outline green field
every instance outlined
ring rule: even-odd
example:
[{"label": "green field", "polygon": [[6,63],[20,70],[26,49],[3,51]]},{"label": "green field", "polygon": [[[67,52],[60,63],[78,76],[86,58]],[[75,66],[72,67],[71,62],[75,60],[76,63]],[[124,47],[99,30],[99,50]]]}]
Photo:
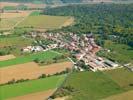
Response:
[{"label": "green field", "polygon": [[21,56],[22,54],[21,49],[26,46],[31,45],[33,43],[33,39],[29,39],[28,37],[28,39],[26,38],[15,36],[9,36],[5,37],[1,37],[0,40],[0,53],[3,53],[1,52],[6,53],[7,53],[7,52],[16,56]]},{"label": "green field", "polygon": [[0,61],[0,67],[4,67],[18,64],[21,64],[33,61],[36,59],[43,60],[47,60],[45,61],[51,60],[55,57],[60,56],[60,55],[51,51],[47,51],[45,52],[41,52],[32,54],[25,56],[17,57],[17,58],[4,61]]},{"label": "green field", "polygon": [[24,5],[21,5],[17,6],[6,6],[2,9],[7,10],[24,10],[28,8],[28,7]]},{"label": "green field", "polygon": [[105,41],[104,48],[106,48],[110,50],[110,52],[102,51],[99,52],[98,55],[101,56],[114,60],[123,64],[131,62],[133,62],[133,51],[132,47],[131,47],[127,45],[114,43],[110,41]]},{"label": "green field", "polygon": [[37,16],[41,15],[41,12],[37,11],[33,11],[30,15],[31,16]]},{"label": "green field", "polygon": [[55,16],[42,15],[38,16],[30,16],[27,18],[17,26],[22,28],[23,27],[32,28],[30,27],[37,29],[54,29],[59,28],[63,25],[65,21],[69,19],[70,17]]},{"label": "green field", "polygon": [[105,72],[105,75],[109,76],[111,78],[122,88],[126,90],[128,90],[133,89],[133,86],[129,86],[132,84],[133,84],[133,72],[132,72],[125,68],[121,68],[117,69],[108,71]]},{"label": "green field", "polygon": [[7,10],[16,10],[16,7],[14,6],[6,6],[2,9]]},{"label": "green field", "polygon": [[13,46],[22,47],[27,46],[32,44],[33,40],[34,39],[30,39],[28,38],[29,39],[25,38],[16,36],[11,36],[7,37],[1,37],[0,40],[0,48],[7,46]]},{"label": "green field", "polygon": [[101,72],[81,72],[77,73],[74,73],[70,75],[64,86],[64,87],[68,86],[69,88],[69,86],[74,88],[75,90],[76,91],[71,93],[72,97],[72,100],[99,100],[103,98],[105,98],[109,96],[123,92],[123,89],[120,88],[118,84],[117,84],[111,79],[107,76],[105,75]]},{"label": "green field", "polygon": [[[123,68],[119,68],[119,69],[112,70],[101,72],[76,72],[71,74],[68,78],[65,84],[64,84],[62,89],[57,92],[54,96],[57,97],[69,95],[70,96],[70,100],[120,100],[122,99],[110,99],[112,98],[116,98],[118,94],[118,98],[121,96],[119,95],[125,95],[124,92],[127,95],[132,96],[131,94],[132,92],[128,94],[128,91],[132,91],[133,89],[133,85],[132,87],[133,81],[133,73],[127,69]],[[68,87],[67,89],[64,87]],[[129,98],[128,100],[130,100]],[[109,96],[109,99],[108,98]]]},{"label": "green field", "polygon": [[65,75],[61,75],[63,76],[54,76],[47,78],[35,80],[28,81],[26,82],[18,83],[10,85],[8,85],[0,86],[0,100],[4,100],[10,98],[18,96],[22,96],[28,94],[37,92],[44,91],[51,89],[54,89],[60,85],[64,79]]}]

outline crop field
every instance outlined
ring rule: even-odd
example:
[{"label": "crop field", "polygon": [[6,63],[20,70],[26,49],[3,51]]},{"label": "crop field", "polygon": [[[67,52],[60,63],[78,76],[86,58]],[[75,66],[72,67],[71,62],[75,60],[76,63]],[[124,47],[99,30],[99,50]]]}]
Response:
[{"label": "crop field", "polygon": [[18,12],[9,12],[1,13],[0,19],[1,18],[3,19],[12,18],[25,17],[29,15],[31,12],[32,11],[20,11]]},{"label": "crop field", "polygon": [[104,51],[100,53],[99,52],[100,56],[105,56],[103,57],[109,58],[118,62],[122,63],[123,64],[131,62],[133,62],[133,55],[132,57],[133,52],[132,47],[122,44],[117,44],[110,41],[105,41],[105,43],[104,47],[110,50],[112,52],[106,52]]},{"label": "crop field", "polygon": [[[123,68],[118,68],[120,69],[116,69],[103,72],[80,72],[76,73],[76,72],[71,74],[64,85],[63,84],[64,90],[63,88],[56,93],[55,96],[57,97],[66,94],[70,95],[70,100],[72,96],[72,100],[106,100],[133,100],[131,99],[126,99],[129,98],[133,98],[132,93],[133,88],[132,86],[133,80],[133,76],[132,78],[133,73],[127,69]],[[64,89],[66,88],[64,87],[69,87],[73,88],[73,92],[70,92],[71,90]],[[125,99],[124,99],[124,95],[127,98]]]},{"label": "crop field", "polygon": [[9,12],[5,13],[1,13],[0,19],[1,17],[0,23],[1,29],[0,30],[9,30],[14,28],[19,22],[23,21],[24,18],[28,16],[31,12],[29,11],[22,11],[17,13],[13,12],[15,13],[9,13],[11,12],[7,13]]},{"label": "crop field", "polygon": [[64,79],[65,75],[60,75],[62,76],[54,76],[42,79],[27,81],[28,82],[19,83],[8,85],[0,86],[0,90],[1,90],[0,92],[1,96],[1,100],[3,100],[19,96],[23,96],[31,93],[35,93],[43,91],[46,91],[50,89],[54,89],[58,87],[62,82]]},{"label": "crop field", "polygon": [[13,98],[7,100],[44,100],[48,98],[48,97],[52,95],[52,94],[55,90],[54,89],[50,89],[50,90],[40,92],[28,94],[29,95],[20,96]]},{"label": "crop field", "polygon": [[31,27],[37,29],[53,29],[60,28],[70,17],[55,16],[41,15],[39,16],[30,16],[27,18],[17,26],[20,27],[25,27],[30,28]]},{"label": "crop field", "polygon": [[43,74],[50,75],[58,73],[56,72],[61,72],[65,70],[67,69],[65,68],[67,68],[71,69],[73,65],[71,62],[65,62],[53,64],[44,66],[37,66],[39,65],[33,62],[29,62],[29,63],[20,64],[11,66],[10,67],[6,67],[0,68],[1,77],[0,82],[0,84],[3,84],[8,82],[12,80],[12,79],[16,80],[25,79],[36,79]]},{"label": "crop field", "polygon": [[1,19],[0,23],[0,27],[1,29],[0,30],[8,30],[13,29],[13,26],[19,22],[19,21],[23,19],[24,18],[9,18],[7,19]]},{"label": "crop field", "polygon": [[7,46],[12,46],[23,47],[28,45],[32,45],[30,44],[34,41],[32,39],[28,39],[21,37],[3,37],[1,38],[0,39],[0,48]]},{"label": "crop field", "polygon": [[1,61],[12,59],[16,57],[13,55],[7,55],[3,56],[0,56],[0,61]]},{"label": "crop field", "polygon": [[118,84],[116,84],[116,83],[101,72],[81,72],[77,73],[74,73],[70,75],[68,79],[64,85],[64,87],[68,86],[69,88],[69,86],[73,88],[74,88],[75,91],[71,93],[72,97],[72,100],[102,100],[100,99],[105,98],[109,96],[123,92],[123,89],[120,88]]},{"label": "crop field", "polygon": [[1,4],[0,8],[4,8],[6,6],[15,6],[20,5],[18,3],[14,3],[4,2],[0,2]]},{"label": "crop field", "polygon": [[[12,8],[15,8],[16,9],[16,6],[19,6],[21,3],[15,3],[13,2],[11,3],[11,2],[1,2],[1,5],[0,8],[9,8],[7,10],[12,10]],[[46,5],[41,3],[35,3],[34,1],[33,3],[27,3],[27,4],[24,4],[24,6],[27,6],[28,8],[44,8]],[[23,3],[22,4],[23,4]],[[21,5],[22,6],[22,5]],[[10,8],[10,9],[9,9]]]},{"label": "crop field", "polygon": [[102,100],[133,100],[133,90],[119,94],[108,97],[108,98]]},{"label": "crop field", "polygon": [[133,73],[127,69],[125,68],[120,68],[118,69],[108,71],[104,72],[106,73],[104,74],[108,76],[115,81],[120,87],[126,90],[128,90],[133,89],[133,86],[130,85],[133,84]]},{"label": "crop field", "polygon": [[34,61],[36,59],[43,60],[47,60],[45,61],[51,60],[55,57],[60,56],[60,55],[55,53],[51,51],[47,51],[45,52],[41,52],[32,54],[25,56],[18,57],[14,59],[4,61],[0,61],[0,67],[7,67],[8,65],[8,67],[12,65],[22,64],[25,63]]},{"label": "crop field", "polygon": [[33,11],[30,15],[31,16],[37,16],[41,15],[41,12],[37,11]]},{"label": "crop field", "polygon": [[74,20],[74,18],[69,18],[63,25],[63,27],[65,27],[73,24]]}]

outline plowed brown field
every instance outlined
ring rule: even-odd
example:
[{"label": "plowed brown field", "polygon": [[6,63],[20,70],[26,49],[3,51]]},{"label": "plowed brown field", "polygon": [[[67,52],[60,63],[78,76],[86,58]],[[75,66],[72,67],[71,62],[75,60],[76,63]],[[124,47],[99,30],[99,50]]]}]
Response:
[{"label": "plowed brown field", "polygon": [[67,68],[72,68],[72,65],[74,65],[70,62],[65,62],[53,64],[45,66],[39,67],[36,63],[32,62],[28,63],[22,64],[10,66],[8,67],[0,68],[0,76],[1,74],[0,84],[2,84],[7,83],[7,82],[12,80],[13,79],[17,80],[24,79],[37,79],[40,75],[45,74],[51,74],[51,75],[64,70]]},{"label": "plowed brown field", "polygon": [[1,61],[12,59],[16,57],[13,55],[7,55],[3,56],[0,56],[0,61]]}]

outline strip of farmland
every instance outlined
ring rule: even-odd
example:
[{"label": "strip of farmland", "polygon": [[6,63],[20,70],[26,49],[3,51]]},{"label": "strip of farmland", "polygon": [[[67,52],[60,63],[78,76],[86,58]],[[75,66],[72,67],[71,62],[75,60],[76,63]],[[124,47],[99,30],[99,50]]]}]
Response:
[{"label": "strip of farmland", "polygon": [[60,55],[50,51],[45,51],[47,52],[41,52],[33,54],[26,56],[18,57],[14,59],[4,61],[0,61],[0,67],[5,67],[9,66],[7,67],[14,65],[21,64],[34,61],[36,59],[43,60],[47,60],[45,61],[50,60],[51,60],[55,57],[60,56]]},{"label": "strip of farmland", "polygon": [[65,77],[65,75],[60,75],[62,76],[55,76],[47,78],[35,80],[30,81],[21,83],[14,84],[1,86],[0,87],[1,92],[0,90],[1,97],[0,99],[3,100],[19,96],[27,95],[27,94],[40,92],[42,91],[46,91],[50,89],[55,89],[61,84]]},{"label": "strip of farmland", "polygon": [[39,67],[36,63],[32,62],[23,64],[15,65],[8,67],[0,68],[1,79],[0,80],[0,84],[8,83],[10,81],[14,79],[15,81],[23,79],[36,79],[43,74],[50,75],[58,73],[56,72],[61,72],[67,69],[67,68],[71,69],[73,65],[71,62],[65,62],[53,64],[41,67]]},{"label": "strip of farmland", "polygon": [[13,55],[7,55],[3,56],[0,56],[0,61],[1,61],[12,59],[16,57]]},{"label": "strip of farmland", "polygon": [[68,17],[56,16],[51,16],[45,15],[41,15],[39,16],[31,16],[27,17],[24,21],[19,24],[18,27],[25,27],[30,28],[31,27],[37,29],[51,29],[60,28],[60,26],[62,26],[67,20],[71,18],[72,17]]},{"label": "strip of farmland", "polygon": [[108,97],[108,98],[102,100],[133,100],[133,90],[119,94]]},{"label": "strip of farmland", "polygon": [[13,98],[7,100],[44,100],[48,98],[48,97],[52,95],[52,94],[55,90],[54,89],[50,89],[50,90],[40,92],[28,94],[29,95],[20,96]]}]

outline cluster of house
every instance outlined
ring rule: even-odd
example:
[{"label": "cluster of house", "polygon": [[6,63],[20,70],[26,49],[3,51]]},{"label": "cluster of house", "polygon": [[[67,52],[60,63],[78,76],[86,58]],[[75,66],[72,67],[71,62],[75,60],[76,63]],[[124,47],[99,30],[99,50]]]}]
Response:
[{"label": "cluster of house", "polygon": [[96,55],[87,54],[81,59],[84,60],[85,64],[89,66],[89,67],[92,71],[103,70],[108,70],[117,68],[119,65],[116,63],[107,59],[105,59],[100,57],[94,56]]},{"label": "cluster of house", "polygon": [[[71,33],[43,33],[31,32],[29,35],[34,38],[39,36],[44,39],[48,39],[49,40],[54,41],[54,44],[50,44],[46,46],[45,46],[42,43],[41,46],[33,46],[32,49],[31,48],[29,49],[33,51],[33,50],[37,52],[38,51],[42,51],[51,49],[56,48],[63,48],[67,49],[72,52],[76,52],[74,54],[75,58],[79,61],[81,60],[85,62],[85,65],[89,65],[88,66],[92,71],[103,70],[115,68],[119,66],[118,64],[109,60],[105,59],[102,58],[97,56],[96,54],[100,49],[100,47],[96,44],[92,33],[85,34],[78,36],[77,34]],[[23,51],[27,51],[27,48],[24,48]],[[81,69],[79,65],[78,68],[80,68],[82,71],[82,67]],[[43,47],[47,47],[45,48]],[[76,67],[77,69],[77,66]]]}]

